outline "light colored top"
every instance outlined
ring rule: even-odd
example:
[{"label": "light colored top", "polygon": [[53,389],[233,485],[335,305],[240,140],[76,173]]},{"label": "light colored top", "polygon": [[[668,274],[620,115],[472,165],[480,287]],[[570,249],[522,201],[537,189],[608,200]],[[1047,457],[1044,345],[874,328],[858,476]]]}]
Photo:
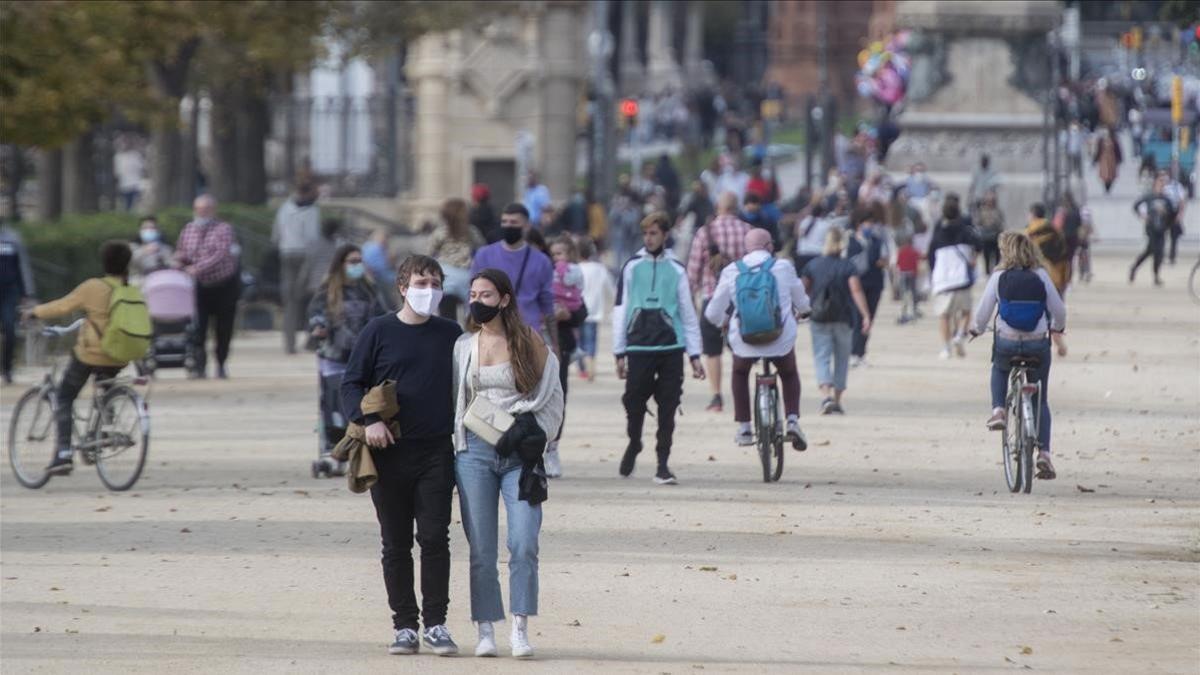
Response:
[{"label": "light colored top", "polygon": [[135,150],[126,150],[115,154],[113,159],[114,165],[114,173],[117,179],[118,189],[122,192],[126,192],[140,190],[145,168],[145,162],[141,154]]},{"label": "light colored top", "polygon": [[[1043,283],[1046,293],[1046,304],[1051,320],[1048,325],[1046,317],[1042,317],[1034,331],[1030,332],[1021,331],[1011,327],[996,313],[996,336],[1017,341],[1045,338],[1049,330],[1061,331],[1065,329],[1066,315],[1065,304],[1045,269],[1039,268],[1036,273]],[[1005,270],[997,269],[990,277],[974,314],[973,327],[978,334],[984,332],[999,302],[998,290],[999,278]]]},{"label": "light colored top", "polygon": [[[807,312],[811,309],[809,299],[791,261],[783,258],[775,260],[770,272],[775,278],[783,327],[782,333],[772,342],[759,345],[745,344],[740,334],[740,323],[735,299],[737,277],[740,273],[735,262],[723,268],[716,290],[707,307],[704,316],[711,324],[719,326],[725,323],[728,308],[733,305],[735,310],[729,321],[728,337],[730,345],[735,355],[744,358],[779,357],[787,355],[794,349],[797,331],[797,324],[793,311]],[[759,250],[747,254],[740,260],[747,266],[751,268],[765,263],[772,255],[766,251]]]},{"label": "light colored top", "polygon": [[799,255],[820,256],[823,252],[826,235],[833,225],[833,219],[824,216],[816,217],[808,215],[797,225],[796,234],[796,250]]},{"label": "light colored top", "polygon": [[615,299],[616,290],[612,275],[604,264],[596,261],[585,261],[578,264],[583,276],[583,298],[588,311],[587,322],[596,323],[604,319],[607,309],[607,305]]},{"label": "light colored top", "polygon": [[[565,403],[559,373],[559,361],[551,349],[544,366],[541,379],[536,389],[524,396],[516,392],[514,378],[510,364],[499,364],[490,367],[484,366],[479,371],[481,388],[489,400],[504,406],[507,412],[514,416],[524,413],[533,413],[538,424],[550,440],[556,437],[563,421]],[[454,390],[455,414],[453,439],[456,451],[466,450],[466,436],[463,422],[465,413],[473,395],[470,380],[470,365],[479,333],[466,333],[458,339],[454,348]],[[506,388],[511,390],[511,394],[506,394]]]},{"label": "light colored top", "polygon": [[309,246],[320,239],[320,211],[315,202],[305,206],[298,206],[293,199],[288,199],[281,205],[276,214],[272,230],[272,241],[283,255],[303,255]]}]

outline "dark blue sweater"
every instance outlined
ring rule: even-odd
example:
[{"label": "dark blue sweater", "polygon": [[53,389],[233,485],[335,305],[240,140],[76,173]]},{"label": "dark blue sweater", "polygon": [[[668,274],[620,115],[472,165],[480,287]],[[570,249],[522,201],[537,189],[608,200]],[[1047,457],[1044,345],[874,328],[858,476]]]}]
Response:
[{"label": "dark blue sweater", "polygon": [[400,412],[397,418],[401,430],[400,445],[452,436],[454,409],[452,394],[454,344],[463,331],[457,323],[434,316],[421,325],[406,325],[393,313],[373,319],[361,332],[351,353],[341,384],[342,409],[346,418],[361,424],[370,424],[380,419],[374,415],[364,416],[360,408],[361,399],[369,389],[387,380],[394,380]]}]

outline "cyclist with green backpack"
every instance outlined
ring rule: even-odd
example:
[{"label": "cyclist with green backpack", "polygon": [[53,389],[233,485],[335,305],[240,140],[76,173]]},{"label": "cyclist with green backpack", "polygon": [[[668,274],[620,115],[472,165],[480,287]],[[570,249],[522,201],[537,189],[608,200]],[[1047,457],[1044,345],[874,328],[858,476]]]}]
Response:
[{"label": "cyclist with green backpack", "polygon": [[796,450],[806,450],[807,442],[798,422],[801,389],[795,354],[798,315],[806,315],[810,309],[809,299],[791,260],[774,258],[771,232],[755,227],[744,238],[746,255],[723,268],[712,298],[705,309],[704,318],[714,325],[728,324],[728,339],[734,355],[731,380],[737,430],[734,441],[741,446],[754,445],[755,437],[752,429],[749,380],[751,369],[759,358],[769,359],[781,377],[786,423],[786,435]]},{"label": "cyclist with green backpack", "polygon": [[63,316],[82,310],[86,319],[79,332],[72,356],[56,392],[57,452],[47,471],[50,475],[66,475],[73,469],[71,445],[74,401],[92,374],[99,380],[112,379],[128,363],[144,356],[150,346],[152,327],[148,311],[139,289],[128,284],[128,268],[133,253],[124,241],[110,240],[101,245],[100,255],[104,276],[86,280],[64,297],[39,305],[27,311],[26,318],[48,319]]}]

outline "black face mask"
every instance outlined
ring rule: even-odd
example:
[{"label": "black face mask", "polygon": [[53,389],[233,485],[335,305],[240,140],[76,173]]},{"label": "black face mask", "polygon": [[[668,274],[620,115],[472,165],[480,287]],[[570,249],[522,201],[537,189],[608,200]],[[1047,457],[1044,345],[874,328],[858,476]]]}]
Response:
[{"label": "black face mask", "polygon": [[501,309],[498,305],[494,306],[484,304],[478,301],[470,302],[469,309],[472,317],[476,323],[482,325],[490,322],[500,313]]},{"label": "black face mask", "polygon": [[522,228],[506,227],[502,227],[502,236],[505,242],[511,245],[519,242],[522,238],[524,233]]},{"label": "black face mask", "polygon": [[664,247],[660,247],[657,249],[653,249],[645,248],[648,254],[653,257],[657,257],[662,254]]}]

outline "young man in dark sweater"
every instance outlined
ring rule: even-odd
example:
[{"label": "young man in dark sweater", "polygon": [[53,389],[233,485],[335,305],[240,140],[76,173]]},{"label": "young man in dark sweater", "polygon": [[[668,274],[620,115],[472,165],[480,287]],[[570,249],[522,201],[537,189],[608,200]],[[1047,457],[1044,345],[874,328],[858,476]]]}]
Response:
[{"label": "young man in dark sweater", "polygon": [[[414,255],[404,261],[397,272],[397,288],[405,303],[399,312],[374,318],[358,337],[343,377],[341,391],[344,416],[366,427],[366,436],[379,477],[370,491],[381,529],[383,574],[396,633],[390,654],[412,654],[418,652],[421,638],[434,653],[447,656],[458,651],[445,625],[448,602],[450,564],[449,537],[452,495],[455,479],[452,437],[454,407],[452,398],[453,346],[463,330],[454,322],[434,316],[441,300],[444,275],[437,261],[426,256]],[[386,423],[376,415],[363,415],[360,405],[365,392],[387,380],[394,380],[399,409],[400,436],[394,438]],[[418,608],[413,583],[413,522],[421,549],[422,636],[418,637]]]}]

